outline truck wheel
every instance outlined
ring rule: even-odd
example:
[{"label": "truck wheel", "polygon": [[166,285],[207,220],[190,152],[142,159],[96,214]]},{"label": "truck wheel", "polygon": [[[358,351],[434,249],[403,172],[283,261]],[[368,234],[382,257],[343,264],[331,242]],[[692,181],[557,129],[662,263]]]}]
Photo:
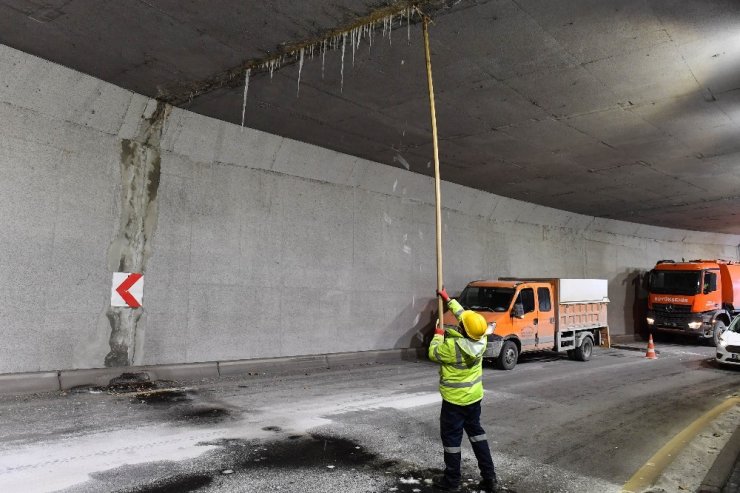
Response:
[{"label": "truck wheel", "polygon": [[573,360],[575,360],[576,359],[575,354],[575,350],[567,350],[567,355],[568,359]]},{"label": "truck wheel", "polygon": [[588,361],[592,355],[593,345],[593,340],[589,337],[585,337],[579,347],[575,349],[575,358],[579,361]]},{"label": "truck wheel", "polygon": [[516,344],[512,341],[508,340],[503,343],[501,351],[496,361],[496,368],[503,370],[510,370],[514,368],[518,359],[518,350]]},{"label": "truck wheel", "polygon": [[719,337],[727,328],[723,321],[717,320],[713,327],[713,339],[715,348],[719,343]]}]

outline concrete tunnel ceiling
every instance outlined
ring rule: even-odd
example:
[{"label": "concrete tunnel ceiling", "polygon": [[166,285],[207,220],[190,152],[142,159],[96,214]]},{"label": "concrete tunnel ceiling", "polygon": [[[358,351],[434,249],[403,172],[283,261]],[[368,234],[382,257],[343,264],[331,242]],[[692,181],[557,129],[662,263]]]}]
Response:
[{"label": "concrete tunnel ceiling", "polygon": [[[740,233],[740,3],[733,0],[432,0],[415,3],[434,18],[431,35],[443,179],[533,203],[595,216],[691,230]],[[245,67],[384,11],[409,3],[356,0],[247,1],[211,0],[0,0],[0,42],[142,94],[173,102],[184,109],[237,124],[241,123]],[[372,48],[365,37],[353,57],[349,40],[346,48],[342,83],[341,49],[327,51],[324,64],[318,50],[302,64],[298,94],[299,62],[294,57],[272,75],[255,67],[251,73],[245,119],[247,126],[431,176],[432,147],[421,28],[417,15],[409,27],[397,17],[390,40],[382,37],[382,21],[375,32]]]}]

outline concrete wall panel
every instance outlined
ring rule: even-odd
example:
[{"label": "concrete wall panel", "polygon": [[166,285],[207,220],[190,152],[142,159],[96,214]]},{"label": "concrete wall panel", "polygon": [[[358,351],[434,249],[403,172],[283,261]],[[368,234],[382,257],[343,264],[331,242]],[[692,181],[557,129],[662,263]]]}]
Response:
[{"label": "concrete wall panel", "polygon": [[[0,268],[0,338],[0,373],[101,368],[110,349],[109,301],[111,276],[110,242],[127,240],[120,235],[120,214],[146,214],[150,222],[141,265],[145,275],[144,308],[133,325],[128,356],[133,364],[145,365],[249,359],[419,347],[432,329],[436,307],[434,184],[432,178],[175,109],[164,111],[154,101],[0,45]],[[472,279],[514,276],[607,278],[612,302],[608,313],[613,335],[631,334],[640,312],[642,275],[660,258],[737,258],[738,236],[672,230],[590,217],[538,206],[443,181],[445,285],[456,294]],[[122,181],[122,149],[131,142],[150,155],[151,173],[140,183]],[[139,212],[121,204],[122,193],[141,187],[152,189]],[[163,135],[146,133],[159,121]]]}]

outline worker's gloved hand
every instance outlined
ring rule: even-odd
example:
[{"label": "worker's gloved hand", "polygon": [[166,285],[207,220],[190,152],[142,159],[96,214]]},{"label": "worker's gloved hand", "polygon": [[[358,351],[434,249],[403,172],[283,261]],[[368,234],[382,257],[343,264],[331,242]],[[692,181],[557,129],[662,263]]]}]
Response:
[{"label": "worker's gloved hand", "polygon": [[445,302],[449,302],[450,298],[445,288],[440,289],[442,290],[437,290],[437,295],[441,297]]},{"label": "worker's gloved hand", "polygon": [[445,330],[443,329],[438,321],[436,326],[435,329],[435,335],[443,335],[445,334]]}]

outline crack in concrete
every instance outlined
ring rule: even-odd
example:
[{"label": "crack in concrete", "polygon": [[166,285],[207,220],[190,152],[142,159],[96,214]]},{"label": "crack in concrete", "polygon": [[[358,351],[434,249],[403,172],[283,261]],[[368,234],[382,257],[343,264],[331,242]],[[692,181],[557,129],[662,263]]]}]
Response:
[{"label": "crack in concrete", "polygon": [[[122,186],[121,197],[121,212],[118,230],[108,250],[108,266],[111,271],[145,273],[147,262],[152,252],[152,241],[156,228],[158,216],[158,206],[157,199],[161,169],[161,149],[160,144],[164,125],[172,107],[158,101],[156,107],[150,117],[143,116],[137,136],[133,139],[123,139],[121,143],[121,158],[120,165]],[[103,361],[106,367],[130,366],[134,361],[137,335],[141,318],[143,314],[143,308],[114,307],[110,306],[106,313],[111,332],[109,340],[110,350]]]}]

